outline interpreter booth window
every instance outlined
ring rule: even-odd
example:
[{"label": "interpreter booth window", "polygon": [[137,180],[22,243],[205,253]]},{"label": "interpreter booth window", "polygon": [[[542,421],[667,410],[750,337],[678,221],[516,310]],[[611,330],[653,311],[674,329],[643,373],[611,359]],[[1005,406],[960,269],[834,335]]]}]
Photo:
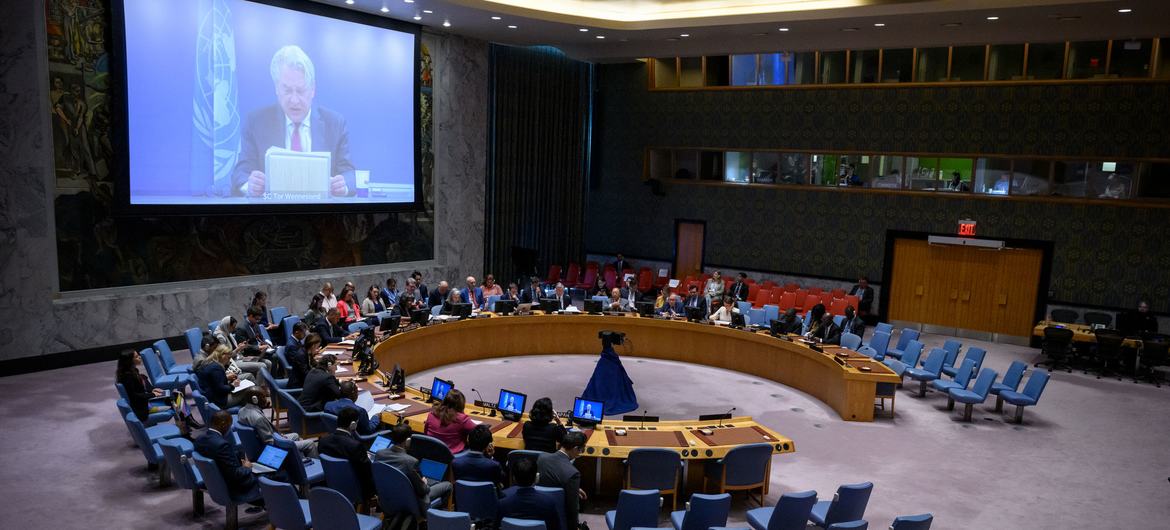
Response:
[{"label": "interpreter booth window", "polygon": [[1109,199],[1127,199],[1132,197],[1133,184],[1136,172],[1136,164],[1127,162],[1104,161],[1106,162],[1088,162],[1086,169],[1086,181],[1085,196],[1090,198]]},{"label": "interpreter booth window", "polygon": [[905,158],[901,156],[880,156],[864,156],[858,157],[858,172],[868,177],[868,187],[882,189],[900,189],[904,187],[906,181],[904,164]]},{"label": "interpreter booth window", "polygon": [[810,184],[818,186],[836,186],[838,178],[838,170],[840,166],[839,156],[835,155],[817,154],[810,155]]},{"label": "interpreter booth window", "polygon": [[1106,77],[1106,55],[1109,41],[1088,41],[1086,42],[1073,42],[1069,44],[1067,63],[1067,79],[1079,79],[1102,78]]},{"label": "interpreter booth window", "polygon": [[804,184],[809,167],[809,155],[804,153],[779,153],[779,166],[777,178],[777,182],[783,184]]},{"label": "interpreter booth window", "polygon": [[1024,44],[991,45],[988,56],[988,80],[1001,81],[1022,79],[1024,75],[1024,66],[1025,48]]},{"label": "interpreter booth window", "polygon": [[1028,47],[1026,79],[1045,80],[1058,79],[1062,78],[1065,43],[1030,43]]},{"label": "interpreter booth window", "polygon": [[1012,182],[1010,194],[1024,196],[1038,196],[1050,194],[1049,176],[1052,169],[1052,162],[1044,160],[1013,160],[1012,165]]},{"label": "interpreter booth window", "polygon": [[773,184],[777,182],[779,170],[780,157],[779,153],[773,152],[754,152],[752,157],[751,176],[752,182],[764,184]]},{"label": "interpreter booth window", "polygon": [[793,77],[790,84],[814,84],[816,75],[816,52],[797,52],[788,54],[792,56],[793,68]]},{"label": "interpreter booth window", "polygon": [[984,78],[985,58],[986,46],[981,45],[977,46],[956,46],[952,48],[950,72],[949,81],[982,81]]},{"label": "interpreter booth window", "polygon": [[1054,163],[1054,174],[1052,195],[1071,197],[1084,197],[1086,193],[1087,176],[1090,168],[1089,163],[1082,161],[1059,161]]},{"label": "interpreter booth window", "polygon": [[1159,47],[1157,63],[1156,76],[1159,79],[1170,79],[1170,48],[1170,36],[1159,38]]},{"label": "interpreter booth window", "polygon": [[1113,40],[1110,56],[1109,73],[1122,78],[1145,78],[1150,76],[1152,63],[1152,39],[1135,39],[1131,40]]},{"label": "interpreter booth window", "polygon": [[666,149],[650,149],[648,155],[648,179],[667,179],[671,178],[673,171],[672,165],[673,151]]},{"label": "interpreter booth window", "polygon": [[1138,195],[1143,198],[1162,199],[1170,199],[1170,163],[1145,163],[1141,165],[1142,170],[1139,181],[1140,190]]},{"label": "interpreter booth window", "polygon": [[759,84],[758,73],[758,56],[755,54],[748,54],[744,55],[735,55],[731,56],[731,78],[733,86],[755,86]]},{"label": "interpreter booth window", "polygon": [[849,81],[852,83],[875,83],[878,81],[879,61],[879,50],[853,50],[850,55],[851,59],[850,76]]},{"label": "interpreter booth window", "polygon": [[977,193],[993,195],[1006,196],[1010,193],[1011,183],[1012,161],[1008,159],[980,158],[975,161],[973,190]]},{"label": "interpreter booth window", "polygon": [[676,150],[675,155],[674,178],[681,180],[693,180],[698,178],[699,170],[699,151],[695,150]]},{"label": "interpreter booth window", "polygon": [[815,52],[796,53],[790,52],[778,52],[759,55],[759,85],[770,86],[776,86],[802,84],[811,84],[815,71]]},{"label": "interpreter booth window", "polygon": [[938,170],[937,175],[938,181],[935,186],[935,191],[954,192],[970,192],[974,166],[974,160],[965,158],[938,158],[937,163]]},{"label": "interpreter booth window", "polygon": [[682,57],[679,59],[680,69],[680,86],[685,87],[699,87],[703,86],[703,74],[702,57]]},{"label": "interpreter booth window", "polygon": [[674,56],[667,58],[656,58],[652,59],[653,63],[654,79],[654,86],[657,88],[671,88],[679,86],[677,64],[677,60]]},{"label": "interpreter booth window", "polygon": [[701,151],[699,158],[699,174],[700,180],[715,181],[720,181],[724,179],[724,174],[723,170],[724,164],[724,153],[721,151]]},{"label": "interpreter booth window", "polygon": [[752,163],[752,152],[729,151],[725,153],[725,175],[724,179],[726,182],[743,183],[747,183],[751,181]]},{"label": "interpreter booth window", "polygon": [[946,81],[948,68],[949,48],[943,47],[939,48],[922,48],[918,49],[916,82],[941,82]]},{"label": "interpreter booth window", "polygon": [[938,159],[931,157],[919,158],[921,157],[904,157],[904,174],[911,190],[932,191],[937,189],[939,185],[938,178]]},{"label": "interpreter booth window", "polygon": [[730,86],[730,56],[708,56],[705,60],[705,86]]},{"label": "interpreter booth window", "polygon": [[821,52],[820,56],[819,77],[820,84],[838,84],[845,83],[847,67],[846,63],[847,55],[846,51],[837,51]]},{"label": "interpreter booth window", "polygon": [[902,49],[886,49],[882,51],[882,64],[881,81],[884,83],[903,83],[913,81],[914,50],[911,48],[904,48]]}]

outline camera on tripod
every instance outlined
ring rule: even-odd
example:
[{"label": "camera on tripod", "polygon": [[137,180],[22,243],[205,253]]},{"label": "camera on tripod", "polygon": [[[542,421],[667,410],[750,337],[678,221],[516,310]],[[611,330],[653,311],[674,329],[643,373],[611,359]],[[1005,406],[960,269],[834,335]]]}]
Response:
[{"label": "camera on tripod", "polygon": [[358,362],[358,375],[363,377],[371,375],[379,368],[379,364],[373,355],[372,350],[374,345],[376,344],[375,331],[371,326],[361,330],[354,344],[352,352],[352,359]]}]

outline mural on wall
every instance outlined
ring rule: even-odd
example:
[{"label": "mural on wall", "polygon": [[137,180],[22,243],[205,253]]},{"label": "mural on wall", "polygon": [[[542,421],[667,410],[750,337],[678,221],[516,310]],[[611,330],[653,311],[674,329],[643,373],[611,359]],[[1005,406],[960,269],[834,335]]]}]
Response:
[{"label": "mural on wall", "polygon": [[407,213],[317,214],[296,215],[131,217],[117,214],[120,207],[115,201],[115,187],[121,179],[111,171],[118,166],[110,141],[111,128],[108,43],[109,16],[100,0],[45,0],[53,145],[56,180],[55,205],[60,290],[64,291],[373,264],[424,260],[433,258],[433,224],[432,63],[425,38],[420,47],[420,156],[422,171],[423,211]]}]

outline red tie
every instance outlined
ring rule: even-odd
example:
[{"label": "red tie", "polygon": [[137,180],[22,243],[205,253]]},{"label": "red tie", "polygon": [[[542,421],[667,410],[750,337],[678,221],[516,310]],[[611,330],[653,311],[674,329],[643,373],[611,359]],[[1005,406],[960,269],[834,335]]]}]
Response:
[{"label": "red tie", "polygon": [[301,124],[297,123],[293,123],[293,130],[291,140],[291,150],[299,152],[303,151],[301,140],[300,129]]}]

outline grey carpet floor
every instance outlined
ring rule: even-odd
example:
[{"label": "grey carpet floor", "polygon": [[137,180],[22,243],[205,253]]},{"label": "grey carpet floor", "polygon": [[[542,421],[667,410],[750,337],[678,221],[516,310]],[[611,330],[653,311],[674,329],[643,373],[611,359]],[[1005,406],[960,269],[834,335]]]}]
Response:
[{"label": "grey carpet floor", "polygon": [[[668,419],[722,412],[732,406],[796,441],[796,453],[774,456],[769,505],[783,492],[810,489],[829,499],[839,484],[869,480],[876,484],[866,515],[873,528],[886,528],[895,515],[932,511],[939,529],[1164,528],[1170,517],[1170,388],[1063,372],[1055,373],[1038,406],[1027,410],[1023,426],[1010,423],[1010,409],[999,415],[988,406],[977,408],[972,424],[960,422],[957,412],[945,411],[946,398],[935,393],[918,400],[909,387],[898,392],[896,418],[867,423],[844,422],[827,406],[802,392],[745,374],[680,363],[637,358],[637,349],[623,358],[643,408]],[[101,363],[0,379],[0,527],[7,529],[60,528],[221,528],[224,511],[207,498],[207,514],[197,519],[190,514],[190,494],[172,487],[160,489],[116,414],[112,363]],[[428,383],[435,374],[454,380],[460,388],[496,389],[504,387],[526,392],[533,399],[547,395],[561,408],[583,389],[596,361],[587,355],[499,359],[454,365],[408,377],[410,384]],[[986,365],[1002,373],[1013,359],[1036,360],[1036,349],[966,340],[989,350]],[[603,510],[613,507],[604,499],[587,504],[585,518],[594,530],[604,530]],[[268,524],[264,514],[240,514],[242,528],[263,528]],[[745,500],[737,495],[729,525],[742,525]],[[947,336],[924,335],[927,347],[939,346]]]}]

